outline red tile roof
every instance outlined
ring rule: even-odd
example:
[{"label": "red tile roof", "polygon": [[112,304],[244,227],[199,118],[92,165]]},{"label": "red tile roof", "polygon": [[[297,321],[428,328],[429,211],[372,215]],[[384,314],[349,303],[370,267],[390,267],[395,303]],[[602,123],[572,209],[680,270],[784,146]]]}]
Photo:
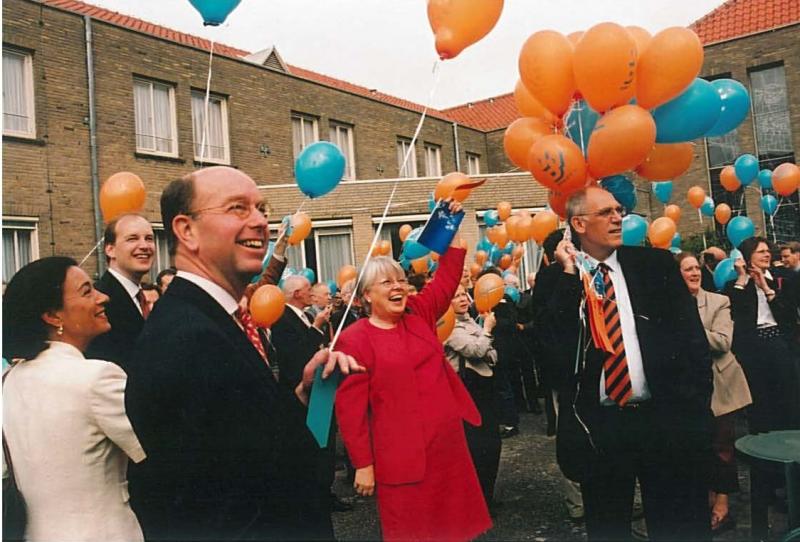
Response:
[{"label": "red tile roof", "polygon": [[516,107],[513,94],[509,93],[472,103],[442,110],[461,124],[475,127],[485,131],[492,131],[506,128],[510,124],[521,116]]},{"label": "red tile roof", "polygon": [[704,45],[709,45],[793,24],[800,22],[800,0],[729,0],[694,23],[689,27],[697,33]]},{"label": "red tile roof", "polygon": [[[211,40],[178,31],[76,0],[43,0],[46,5],[84,15],[116,25],[203,50],[211,50]],[[288,65],[289,74],[320,84],[421,113],[425,109],[422,105],[351,83],[296,66]],[[214,54],[241,59],[251,52],[214,42]],[[451,122],[455,119],[438,110],[429,108],[428,115]],[[472,127],[479,128],[467,123],[463,123]]]}]

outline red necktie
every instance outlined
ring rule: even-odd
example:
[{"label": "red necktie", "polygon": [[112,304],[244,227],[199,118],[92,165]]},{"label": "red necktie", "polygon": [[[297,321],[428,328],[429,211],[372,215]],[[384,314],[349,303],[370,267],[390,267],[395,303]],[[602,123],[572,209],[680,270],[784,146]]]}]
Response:
[{"label": "red necktie", "polygon": [[607,396],[620,406],[624,406],[631,398],[632,392],[630,378],[622,334],[621,323],[614,288],[609,275],[610,268],[601,262],[598,266],[602,274],[605,293],[603,304],[603,311],[607,333],[614,350],[606,359],[604,363],[605,387]]},{"label": "red necktie", "polygon": [[252,320],[252,318],[248,311],[243,311],[241,308],[236,311],[235,316],[241,324],[249,340],[254,347],[256,349],[267,364],[269,366],[265,350],[257,331],[256,327]]},{"label": "red necktie", "polygon": [[148,303],[143,289],[140,288],[136,295],[138,301],[141,309],[142,315],[145,320],[148,318],[150,311],[150,307]]}]

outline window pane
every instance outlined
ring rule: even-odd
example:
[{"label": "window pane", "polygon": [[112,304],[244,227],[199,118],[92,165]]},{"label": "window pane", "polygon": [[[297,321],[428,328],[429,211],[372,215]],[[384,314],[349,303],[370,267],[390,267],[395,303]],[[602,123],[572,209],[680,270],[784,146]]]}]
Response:
[{"label": "window pane", "polygon": [[149,150],[155,150],[155,142],[152,136],[154,132],[153,127],[153,116],[150,97],[151,91],[151,86],[149,83],[136,81],[134,84],[134,98],[135,118],[136,144],[138,149]]},{"label": "window pane", "polygon": [[785,73],[784,66],[776,66],[770,68],[754,71],[750,73],[753,97],[753,109],[759,155],[760,160],[785,156],[793,152]]},{"label": "window pane", "polygon": [[151,279],[155,282],[155,276],[161,271],[171,266],[171,258],[169,254],[165,231],[161,229],[154,229],[156,252],[154,261],[150,271]]},{"label": "window pane", "polygon": [[293,155],[296,160],[302,150],[303,146],[302,141],[302,122],[300,118],[294,117],[296,118],[292,118],[293,144]]},{"label": "window pane", "polygon": [[350,233],[344,233],[318,235],[319,252],[317,255],[318,281],[324,282],[328,280],[334,280],[340,268],[344,265],[352,264],[351,251],[351,237]]},{"label": "window pane", "polygon": [[22,132],[26,133],[30,131],[29,121],[30,113],[28,109],[28,86],[25,55],[9,51],[3,51],[3,119],[5,131]]},{"label": "window pane", "polygon": [[208,107],[209,117],[208,131],[205,135],[205,145],[203,149],[203,137],[206,129],[205,122],[205,93],[196,92],[192,94],[192,103],[194,150],[195,157],[203,159],[209,159],[217,161],[226,161],[227,136],[223,114],[223,99],[213,96],[209,97]]},{"label": "window pane", "polygon": [[3,281],[8,282],[15,273],[22,267],[31,262],[33,258],[32,247],[32,229],[23,228],[11,228],[3,227]]},{"label": "window pane", "polygon": [[706,141],[708,153],[709,167],[713,168],[722,166],[732,164],[741,153],[738,142],[737,129],[734,130],[722,136],[707,138]]},{"label": "window pane", "polygon": [[169,88],[162,85],[153,85],[153,92],[154,116],[154,122],[156,142],[156,150],[160,152],[169,153],[173,152],[172,129],[171,104]]},{"label": "window pane", "polygon": [[467,153],[468,171],[468,175],[475,175],[480,174],[480,159],[478,155],[471,154]]},{"label": "window pane", "polygon": [[[399,139],[397,143],[397,154],[399,174],[398,176],[402,178],[417,177],[416,160],[415,151],[408,152],[412,148],[410,140]],[[409,155],[405,167],[403,165],[407,152]]]},{"label": "window pane", "polygon": [[440,147],[433,145],[426,145],[425,149],[426,169],[426,176],[433,177],[441,176],[440,151]]},{"label": "window pane", "polygon": [[15,245],[14,241],[15,237],[15,231],[13,230],[4,228],[2,233],[3,243],[3,269],[2,280],[6,284],[17,270],[15,254]]}]

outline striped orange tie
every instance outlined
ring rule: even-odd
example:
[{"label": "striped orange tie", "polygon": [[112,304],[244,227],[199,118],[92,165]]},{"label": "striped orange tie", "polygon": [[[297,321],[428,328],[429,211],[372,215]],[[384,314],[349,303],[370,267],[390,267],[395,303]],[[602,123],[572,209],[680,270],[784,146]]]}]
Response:
[{"label": "striped orange tie", "polygon": [[630,378],[622,334],[621,323],[613,284],[609,275],[610,268],[601,262],[598,266],[602,274],[605,293],[603,304],[603,311],[606,329],[613,348],[613,353],[609,354],[604,363],[605,388],[607,396],[620,406],[624,406],[631,398],[632,392]]},{"label": "striped orange tie", "polygon": [[249,340],[269,367],[270,366],[264,346],[259,336],[255,325],[249,312],[241,310],[241,308],[236,311],[235,316],[241,324]]}]

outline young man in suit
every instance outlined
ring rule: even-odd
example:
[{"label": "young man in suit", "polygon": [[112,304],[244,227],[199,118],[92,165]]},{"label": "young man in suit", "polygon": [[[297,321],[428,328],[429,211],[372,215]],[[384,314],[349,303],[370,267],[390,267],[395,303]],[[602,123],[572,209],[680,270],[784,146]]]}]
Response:
[{"label": "young man in suit", "polygon": [[106,227],[104,235],[104,248],[108,269],[101,277],[94,287],[109,296],[106,312],[111,327],[110,331],[96,338],[91,344],[86,354],[87,358],[94,358],[115,362],[126,370],[128,358],[139,335],[150,310],[141,284],[143,276],[149,272],[155,252],[155,242],[152,226],[144,217],[134,214],[125,214],[111,221]]},{"label": "young man in suit", "polygon": [[[260,273],[267,248],[268,228],[265,203],[252,178],[233,168],[219,166],[201,169],[169,184],[161,197],[162,217],[178,274],[146,323],[131,360],[126,393],[126,410],[149,458],[131,475],[132,503],[147,538],[157,540],[220,540],[329,539],[333,537],[326,493],[318,492],[313,472],[316,445],[305,424],[305,409],[315,368],[324,364],[324,377],[338,365],[343,373],[361,369],[350,356],[319,350],[303,368],[301,381],[294,389],[278,386],[250,315],[238,306],[252,277]],[[276,282],[285,263],[275,258],[265,273]]]},{"label": "young man in suit", "polygon": [[[710,438],[712,375],[709,348],[696,306],[679,273],[678,266],[668,251],[621,246],[622,207],[607,190],[591,186],[574,194],[568,202],[567,217],[577,245],[566,239],[559,242],[555,255],[558,262],[547,281],[554,288],[547,300],[548,318],[541,323],[560,345],[559,362],[571,375],[561,390],[557,445],[558,461],[564,473],[581,484],[589,540],[629,540],[635,479],[640,482],[650,540],[710,540],[707,495],[708,459],[711,455]],[[599,314],[595,312],[595,323],[602,319],[610,343],[605,349],[596,346],[583,303],[589,289],[602,293]]]}]

